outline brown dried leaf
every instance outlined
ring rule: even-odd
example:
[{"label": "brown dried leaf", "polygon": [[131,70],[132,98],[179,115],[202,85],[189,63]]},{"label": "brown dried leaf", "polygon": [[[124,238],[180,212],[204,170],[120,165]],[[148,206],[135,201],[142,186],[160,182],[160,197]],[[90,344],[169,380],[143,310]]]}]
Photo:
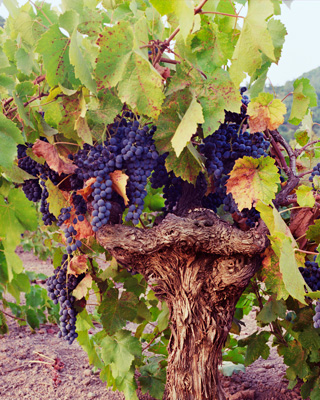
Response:
[{"label": "brown dried leaf", "polygon": [[299,241],[298,239],[299,246],[302,250],[304,248],[307,242],[307,238],[304,236],[310,225],[313,225],[315,220],[319,217],[320,213],[317,209],[316,211],[311,208],[303,208],[298,210],[294,210],[291,212],[290,223],[289,227],[292,234],[295,238],[299,238],[299,237],[303,236]]},{"label": "brown dried leaf", "polygon": [[68,274],[74,275],[77,276],[81,274],[86,272],[88,268],[87,265],[87,256],[85,255],[81,255],[73,257],[68,265]]},{"label": "brown dried leaf", "polygon": [[125,205],[128,205],[129,201],[129,200],[126,194],[126,188],[128,177],[128,176],[121,171],[117,170],[112,173],[110,173],[110,177],[113,183],[112,188],[124,199]]},{"label": "brown dried leaf", "polygon": [[91,288],[92,284],[92,278],[90,274],[87,274],[81,281],[73,291],[72,295],[73,294],[76,298],[76,299],[80,299],[86,296],[88,288]]},{"label": "brown dried leaf", "polygon": [[74,173],[77,168],[76,164],[66,162],[61,159],[54,145],[40,140],[38,139],[33,145],[32,149],[35,155],[39,157],[43,157],[51,169],[59,173],[59,174],[63,173],[70,174]]},{"label": "brown dried leaf", "polygon": [[81,195],[87,202],[89,197],[93,191],[92,185],[96,180],[96,178],[89,178],[85,183],[84,188],[77,191],[77,194]]},{"label": "brown dried leaf", "polygon": [[170,69],[168,67],[164,67],[157,63],[155,66],[155,68],[160,75],[161,75],[164,80],[165,80],[170,77],[171,77],[170,73]]}]

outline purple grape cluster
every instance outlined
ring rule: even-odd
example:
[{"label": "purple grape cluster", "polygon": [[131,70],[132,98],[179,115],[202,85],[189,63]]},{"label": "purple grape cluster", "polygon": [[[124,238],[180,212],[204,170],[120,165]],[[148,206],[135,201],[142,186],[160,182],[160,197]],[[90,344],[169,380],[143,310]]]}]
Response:
[{"label": "purple grape cluster", "polygon": [[[320,269],[318,263],[314,261],[310,261],[308,259],[305,263],[305,267],[300,267],[299,270],[304,279],[306,283],[310,288],[313,292],[316,291],[320,290]],[[320,328],[320,301],[317,301],[315,309],[315,314],[313,318],[315,328]]]},{"label": "purple grape cluster", "polygon": [[68,260],[68,254],[63,254],[61,265],[54,270],[54,275],[48,278],[47,283],[47,288],[48,294],[55,304],[60,303],[60,331],[58,336],[66,339],[71,345],[78,335],[75,331],[75,327],[77,312],[74,307],[75,297],[70,294],[76,288],[80,281],[84,278],[85,274],[82,274],[77,277],[76,276],[67,274]]},{"label": "purple grape cluster", "polygon": [[29,179],[24,182],[22,186],[22,189],[27,199],[33,202],[37,202],[41,200],[42,193],[42,189],[37,179]]},{"label": "purple grape cluster", "polygon": [[134,116],[130,113],[116,122],[108,129],[111,137],[102,144],[95,146],[85,145],[83,149],[71,157],[78,168],[76,172],[79,180],[86,180],[95,176],[96,180],[93,186],[93,218],[91,222],[94,231],[96,231],[102,226],[108,223],[112,207],[113,185],[110,174],[117,170],[122,170],[129,177],[126,189],[126,193],[129,200],[129,208],[125,219],[137,225],[144,206],[144,199],[147,193],[145,189],[148,178],[157,163],[158,156],[152,136],[157,127],[141,127],[139,120],[132,120],[128,119]]},{"label": "purple grape cluster", "polygon": [[309,181],[312,182],[313,182],[314,176],[320,176],[320,163],[319,163],[313,168],[310,178],[309,176]]},{"label": "purple grape cluster", "polygon": [[319,299],[316,303],[315,310],[315,315],[313,317],[314,324],[313,324],[315,329],[320,328],[320,302]]}]

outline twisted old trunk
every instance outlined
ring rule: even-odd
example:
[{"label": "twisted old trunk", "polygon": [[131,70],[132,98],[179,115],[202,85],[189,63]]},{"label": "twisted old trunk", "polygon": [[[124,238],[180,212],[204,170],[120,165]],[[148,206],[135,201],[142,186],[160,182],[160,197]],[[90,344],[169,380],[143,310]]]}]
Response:
[{"label": "twisted old trunk", "polygon": [[169,215],[157,226],[149,230],[145,230],[121,225],[105,225],[98,233],[98,240],[120,263],[133,269],[144,275],[159,299],[165,300],[170,311],[170,327],[172,333],[168,348],[169,355],[168,360],[166,390],[164,400],[223,400],[225,397],[218,378],[218,367],[221,360],[221,351],[230,330],[237,301],[260,265],[260,255],[267,245],[265,228],[244,232],[219,219],[214,212],[204,209],[191,211],[185,218]]}]

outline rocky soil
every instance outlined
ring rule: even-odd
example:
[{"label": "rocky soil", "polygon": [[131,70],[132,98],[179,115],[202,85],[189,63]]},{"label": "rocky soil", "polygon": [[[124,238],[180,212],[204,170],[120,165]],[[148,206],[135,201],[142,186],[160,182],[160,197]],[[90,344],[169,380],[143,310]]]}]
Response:
[{"label": "rocky soil", "polygon": [[[94,371],[88,362],[86,354],[75,340],[72,346],[57,337],[58,328],[53,325],[43,325],[33,334],[28,327],[20,327],[13,318],[7,318],[10,330],[8,335],[0,336],[0,399],[7,400],[27,399],[32,400],[83,400],[92,399],[115,400],[124,400],[122,393],[110,391],[99,379],[99,371]],[[284,377],[286,367],[274,348],[271,348],[270,355],[267,360],[259,359],[247,368],[245,373],[240,372],[229,377],[221,377],[228,400],[278,400],[301,399],[298,388],[291,390],[286,389],[288,382]],[[30,253],[21,253],[20,256],[23,260],[26,269],[51,275],[53,270],[50,261],[46,262],[40,261]],[[252,315],[245,319],[246,326],[241,333],[242,337],[251,334],[255,328],[255,321]],[[140,400],[153,400],[150,396],[139,393]]]}]

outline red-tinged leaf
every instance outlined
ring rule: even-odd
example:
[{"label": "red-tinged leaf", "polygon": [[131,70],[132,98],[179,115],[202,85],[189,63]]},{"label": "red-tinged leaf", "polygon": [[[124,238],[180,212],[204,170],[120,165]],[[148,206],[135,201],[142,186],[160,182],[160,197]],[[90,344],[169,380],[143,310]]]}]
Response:
[{"label": "red-tinged leaf", "polygon": [[92,186],[93,184],[96,180],[96,178],[89,178],[85,183],[84,188],[77,191],[77,194],[81,195],[87,202],[89,196],[91,195],[93,191],[93,187]]},{"label": "red-tinged leaf", "polygon": [[81,281],[73,291],[72,294],[77,298],[75,299],[80,299],[86,296],[87,294],[88,289],[90,289],[92,285],[92,278],[90,274],[87,274]]},{"label": "red-tinged leaf", "polygon": [[128,205],[129,201],[129,200],[126,194],[126,188],[127,182],[129,177],[121,171],[117,170],[112,173],[110,173],[110,177],[113,184],[112,186],[113,190],[114,190],[124,199],[125,205]]},{"label": "red-tinged leaf", "polygon": [[76,276],[86,272],[88,268],[87,263],[87,256],[85,255],[80,255],[78,256],[74,256],[71,260],[68,265],[68,274],[75,275],[77,275]]},{"label": "red-tinged leaf", "polygon": [[289,294],[285,287],[280,269],[279,259],[270,246],[264,251],[264,257],[262,261],[262,267],[261,271],[262,279],[266,285],[267,289],[272,291],[272,292],[277,294],[277,299],[284,299],[284,300],[288,298]]},{"label": "red-tinged leaf", "polygon": [[232,193],[235,201],[238,205],[239,210],[241,211],[245,208],[250,209],[260,200],[267,204],[269,204],[275,198],[275,194],[278,188],[276,183],[280,183],[280,178],[277,172],[277,168],[274,164],[274,160],[270,157],[256,159],[246,156],[241,159],[236,160],[234,167],[230,174],[230,177],[227,183],[227,193]]},{"label": "red-tinged leaf", "polygon": [[49,143],[42,141],[38,139],[34,144],[32,148],[35,155],[39,157],[43,157],[51,169],[59,173],[73,174],[77,168],[75,164],[68,162],[63,161],[60,157],[55,146]]},{"label": "red-tinged leaf", "polygon": [[247,112],[250,117],[249,120],[249,124],[251,133],[259,132],[264,131],[268,129],[273,130],[277,129],[284,121],[284,116],[286,112],[286,108],[285,104],[278,99],[274,99],[273,95],[269,93],[260,93],[257,98],[252,99],[248,106]]}]

